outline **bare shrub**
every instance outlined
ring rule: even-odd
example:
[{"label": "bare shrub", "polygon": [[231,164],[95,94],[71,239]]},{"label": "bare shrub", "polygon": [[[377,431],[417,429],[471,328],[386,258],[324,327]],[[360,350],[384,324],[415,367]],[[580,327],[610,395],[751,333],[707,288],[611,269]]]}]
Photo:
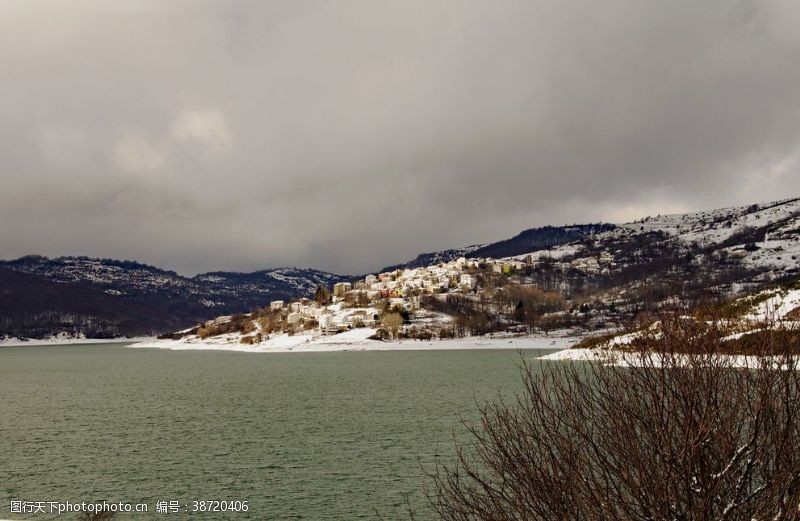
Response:
[{"label": "bare shrub", "polygon": [[317,287],[314,294],[314,299],[319,305],[323,306],[328,305],[332,301],[330,292],[325,285],[320,284]]},{"label": "bare shrub", "polygon": [[453,327],[441,327],[438,332],[438,336],[440,340],[448,339],[452,339],[457,337],[456,333]]},{"label": "bare shrub", "polygon": [[391,333],[392,337],[397,338],[400,330],[403,325],[405,321],[402,315],[398,312],[392,312],[384,313],[381,319],[382,325],[386,327]]},{"label": "bare shrub", "polygon": [[718,355],[727,348],[722,336],[704,332],[705,325],[677,320],[664,322],[659,334],[645,335],[624,367],[595,362],[576,363],[556,362],[523,366],[524,391],[510,401],[502,399],[480,408],[480,423],[468,425],[471,442],[458,448],[454,464],[438,464],[432,475],[434,487],[429,496],[433,510],[444,520],[800,520],[800,374],[797,360],[785,353],[786,330],[778,335],[756,335],[749,340],[748,351],[755,356],[747,369],[734,367],[734,357]]},{"label": "bare shrub", "polygon": [[385,328],[378,328],[375,333],[375,334],[368,338],[372,340],[385,341],[391,339],[391,333]]},{"label": "bare shrub", "polygon": [[536,326],[542,315],[564,310],[566,306],[564,298],[560,293],[553,291],[544,291],[534,286],[526,285],[510,285],[495,294],[495,302],[505,308],[510,317],[514,321],[532,328]]},{"label": "bare shrub", "polygon": [[483,335],[504,329],[504,325],[491,310],[491,302],[483,302],[461,295],[449,295],[444,299],[433,297],[427,297],[422,300],[422,308],[446,314],[454,317],[455,325],[454,334],[458,337],[470,335]]},{"label": "bare shrub", "polygon": [[433,339],[434,335],[432,330],[428,328],[422,327],[410,327],[406,333],[406,337],[412,339],[416,340],[427,341]]},{"label": "bare shrub", "polygon": [[[248,334],[254,332],[256,328],[254,321],[255,315],[235,314],[228,320],[224,322],[208,322],[194,330],[200,339],[205,339],[211,337],[232,333],[237,333]],[[265,311],[260,312],[265,314]]]}]

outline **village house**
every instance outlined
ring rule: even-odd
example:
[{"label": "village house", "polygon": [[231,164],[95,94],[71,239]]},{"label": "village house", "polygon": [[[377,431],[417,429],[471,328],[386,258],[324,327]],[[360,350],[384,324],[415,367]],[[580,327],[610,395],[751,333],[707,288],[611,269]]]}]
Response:
[{"label": "village house", "polygon": [[573,268],[586,274],[596,274],[600,273],[600,265],[597,258],[593,257],[588,257],[572,260],[571,265]]},{"label": "village house", "polygon": [[465,287],[470,290],[476,287],[477,281],[473,275],[469,274],[461,274],[459,280],[460,286]]},{"label": "village house", "polygon": [[343,297],[345,293],[346,293],[352,290],[352,284],[349,282],[342,282],[334,284],[333,289],[333,295],[336,297]]},{"label": "village house", "polygon": [[560,270],[563,274],[569,273],[570,270],[573,269],[573,265],[569,262],[559,262],[555,264],[555,267]]},{"label": "village house", "polygon": [[318,323],[320,332],[323,334],[335,334],[339,332],[338,324],[335,323],[333,314],[329,313],[320,315]]},{"label": "village house", "polygon": [[307,298],[302,298],[289,304],[289,309],[293,312],[297,312],[304,308],[307,308],[312,302]]}]

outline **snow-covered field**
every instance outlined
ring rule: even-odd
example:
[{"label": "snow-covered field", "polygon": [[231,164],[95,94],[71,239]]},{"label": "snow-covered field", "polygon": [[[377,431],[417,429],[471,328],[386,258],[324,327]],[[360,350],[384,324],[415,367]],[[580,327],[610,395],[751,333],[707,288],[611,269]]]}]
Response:
[{"label": "snow-covered field", "polygon": [[421,341],[413,340],[383,341],[369,340],[376,330],[369,328],[361,328],[338,334],[314,338],[309,335],[279,335],[257,345],[245,345],[237,343],[228,343],[215,339],[154,340],[134,343],[128,346],[134,348],[152,348],[176,350],[216,350],[259,353],[322,352],[347,351],[442,350],[529,349],[565,349],[578,341],[580,337],[565,332],[519,337],[502,336],[488,337],[472,337],[456,339]]},{"label": "snow-covered field", "polygon": [[[670,366],[688,366],[692,363],[690,355],[674,355],[674,358],[666,359],[661,359],[661,355],[654,353],[644,356],[640,353],[629,352],[611,349],[593,349],[582,348],[578,349],[567,349],[546,355],[539,358],[540,360],[559,361],[579,361],[583,362],[592,361],[620,367],[640,367],[646,364],[646,367],[659,367],[666,364]],[[769,359],[755,356],[715,354],[714,358],[729,367],[755,369],[765,367],[764,363],[769,363]],[[785,370],[786,366],[780,358],[775,358],[773,363],[780,364]],[[789,365],[796,367],[799,361],[793,358]]]},{"label": "snow-covered field", "polygon": [[800,290],[795,289],[784,292],[778,292],[765,301],[761,303],[744,318],[754,321],[777,320],[784,320],[794,311],[800,308]]},{"label": "snow-covered field", "polygon": [[[756,305],[742,317],[742,326],[745,330],[736,332],[726,337],[725,340],[733,340],[756,332],[763,331],[765,327],[785,327],[796,332],[800,326],[796,320],[789,320],[790,315],[800,308],[800,289],[763,292],[770,297]],[[566,349],[541,357],[544,360],[571,361],[594,361],[617,366],[640,366],[643,362],[641,354],[623,350],[618,348],[628,345],[638,336],[638,332],[619,334],[606,342],[603,347],[595,348]],[[732,367],[749,368],[759,367],[763,360],[758,357],[752,356],[719,354],[714,356],[727,360]],[[688,356],[678,357],[678,364],[688,364]],[[662,360],[652,359],[647,362],[661,365]],[[660,323],[656,322],[651,328],[658,335],[657,329]],[[657,358],[658,354],[651,355]],[[768,326],[762,326],[766,322]]]}]

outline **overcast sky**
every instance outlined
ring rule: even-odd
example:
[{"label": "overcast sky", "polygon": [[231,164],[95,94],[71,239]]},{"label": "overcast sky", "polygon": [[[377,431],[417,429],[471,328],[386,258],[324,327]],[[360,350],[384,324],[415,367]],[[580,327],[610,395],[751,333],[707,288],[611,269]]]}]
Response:
[{"label": "overcast sky", "polygon": [[642,216],[766,201],[800,194],[800,1],[691,0],[338,0],[334,1],[0,0],[0,257],[11,258],[30,253],[136,259],[187,274],[216,269],[252,270],[283,265],[309,266],[341,273],[363,273],[431,250],[502,239],[535,225],[632,220]]}]

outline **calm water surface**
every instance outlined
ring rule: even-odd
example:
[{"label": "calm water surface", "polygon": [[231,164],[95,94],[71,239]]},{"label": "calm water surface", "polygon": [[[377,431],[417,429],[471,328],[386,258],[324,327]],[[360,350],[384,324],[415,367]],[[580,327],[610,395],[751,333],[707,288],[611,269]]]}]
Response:
[{"label": "calm water surface", "polygon": [[[11,500],[78,501],[99,500],[148,503],[152,513],[120,515],[119,519],[342,519],[376,519],[376,509],[387,519],[404,519],[404,495],[408,494],[421,519],[429,519],[422,490],[427,481],[419,465],[430,470],[436,455],[453,456],[453,435],[463,436],[458,414],[474,417],[474,402],[518,389],[520,353],[513,351],[354,352],[291,354],[265,354],[127,349],[123,344],[0,348],[0,518],[9,517]],[[248,513],[198,515],[153,513],[157,501],[179,500],[182,505],[203,499],[248,500]],[[74,514],[61,516],[15,516],[28,519],[76,519]],[[526,351],[526,359],[541,355],[542,351]]]}]

